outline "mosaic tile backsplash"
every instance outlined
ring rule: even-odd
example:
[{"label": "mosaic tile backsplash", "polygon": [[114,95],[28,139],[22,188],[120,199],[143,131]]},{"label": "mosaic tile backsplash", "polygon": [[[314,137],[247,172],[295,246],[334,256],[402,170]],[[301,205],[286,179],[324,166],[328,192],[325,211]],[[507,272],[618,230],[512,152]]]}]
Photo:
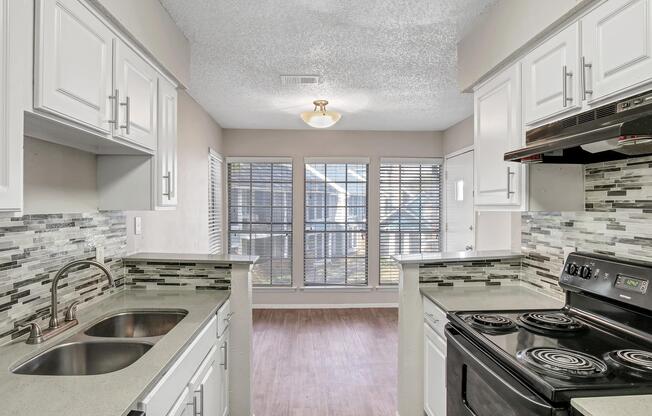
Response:
[{"label": "mosaic tile backsplash", "polygon": [[125,265],[127,271],[126,286],[133,289],[148,289],[163,290],[167,289],[212,290],[227,290],[230,286],[231,271],[229,266],[206,263],[145,261],[128,260]]},{"label": "mosaic tile backsplash", "polygon": [[495,260],[467,261],[459,261],[436,264],[427,264],[420,267],[419,274],[419,279],[421,284],[436,284],[440,286],[477,285],[483,285],[490,286],[518,282],[521,269],[521,259],[497,259]]},{"label": "mosaic tile backsplash", "polygon": [[97,212],[84,214],[58,214],[15,216],[3,213],[0,217],[0,344],[27,332],[27,330],[18,330],[18,326],[26,322],[49,317],[51,281],[58,270],[69,261],[95,258],[95,247],[102,246],[105,251],[105,262],[112,270],[116,279],[116,288],[109,288],[102,272],[94,268],[86,267],[70,272],[60,280],[59,292],[60,310],[73,300],[81,300],[81,309],[113,292],[120,290],[124,287],[124,270],[121,259],[126,253],[126,241],[127,235],[125,215],[120,212]]},{"label": "mosaic tile backsplash", "polygon": [[614,161],[585,165],[585,207],[587,211],[601,211],[608,212],[623,211],[645,213],[652,213],[652,156],[618,161]]}]

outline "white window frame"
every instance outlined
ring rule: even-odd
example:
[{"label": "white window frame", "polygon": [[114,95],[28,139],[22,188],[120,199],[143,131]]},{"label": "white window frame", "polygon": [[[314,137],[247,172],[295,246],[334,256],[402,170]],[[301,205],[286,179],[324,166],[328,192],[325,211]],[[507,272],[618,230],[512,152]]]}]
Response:
[{"label": "white window frame", "polygon": [[[364,157],[304,157],[303,174],[303,184],[304,190],[303,207],[303,222],[302,226],[303,240],[303,245],[302,249],[303,255],[302,259],[303,267],[303,280],[301,283],[305,289],[339,288],[368,288],[370,284],[369,271],[369,221],[370,183],[371,167],[370,158]],[[363,232],[365,236],[365,242],[366,246],[365,253],[365,282],[362,284],[349,284],[347,281],[349,276],[345,276],[345,284],[333,284],[325,282],[321,285],[306,282],[306,235],[312,232],[307,230],[308,221],[306,217],[307,203],[307,173],[306,166],[310,164],[354,164],[366,166],[366,176],[365,183],[366,187],[365,202],[366,213],[365,214],[365,222],[366,226]],[[345,257],[345,263],[349,256]],[[324,279],[328,280],[326,274]]]},{"label": "white window frame", "polygon": [[[291,189],[291,199],[292,203],[291,208],[292,218],[294,218],[294,166],[292,157],[227,157],[225,166],[227,181],[226,192],[227,196],[226,207],[227,216],[226,221],[226,244],[228,252],[231,253],[231,227],[229,193],[230,186],[229,168],[229,164],[234,163],[279,163],[291,165],[292,170]],[[254,288],[261,289],[267,288],[276,289],[284,289],[291,288],[294,281],[293,265],[294,253],[293,247],[294,243],[293,228],[291,224],[290,230],[286,232],[289,236],[290,244],[290,265],[289,269],[290,275],[290,283],[281,285],[279,284],[273,284],[270,277],[270,284],[254,284]]]},{"label": "white window frame", "polygon": [[[438,165],[440,170],[439,175],[439,182],[438,186],[439,190],[439,213],[437,225],[438,227],[438,251],[440,251],[443,243],[444,233],[442,226],[444,203],[443,187],[444,175],[444,162],[443,158],[381,158],[378,170],[378,180],[379,198],[378,203],[380,208],[378,226],[379,271],[378,276],[378,281],[380,286],[388,287],[395,286],[398,282],[391,282],[383,281],[382,270],[383,272],[382,263],[388,259],[383,256],[383,234],[398,234],[401,245],[403,231],[401,230],[402,222],[398,223],[399,229],[396,231],[383,231],[383,216],[381,202],[384,182],[382,173],[383,165],[391,164],[404,165]],[[422,222],[419,222],[418,234],[422,234],[421,230]],[[399,199],[402,195],[401,188],[401,184],[399,181]],[[419,253],[409,253],[413,255]],[[411,231],[406,231],[405,233],[409,233]]]},{"label": "white window frame", "polygon": [[208,243],[209,253],[214,254],[223,254],[224,250],[224,212],[225,210],[224,197],[225,188],[224,183],[224,170],[225,166],[223,157],[213,149],[209,148],[209,161],[208,165],[209,175],[209,195],[208,218]]}]

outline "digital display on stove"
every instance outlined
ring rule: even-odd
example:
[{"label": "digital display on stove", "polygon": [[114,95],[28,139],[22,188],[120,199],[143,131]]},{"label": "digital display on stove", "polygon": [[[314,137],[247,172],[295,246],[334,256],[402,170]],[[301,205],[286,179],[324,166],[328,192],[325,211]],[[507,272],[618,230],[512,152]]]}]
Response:
[{"label": "digital display on stove", "polygon": [[645,294],[647,290],[648,282],[647,280],[633,277],[625,275],[618,275],[615,283],[615,287],[621,289],[640,293]]}]

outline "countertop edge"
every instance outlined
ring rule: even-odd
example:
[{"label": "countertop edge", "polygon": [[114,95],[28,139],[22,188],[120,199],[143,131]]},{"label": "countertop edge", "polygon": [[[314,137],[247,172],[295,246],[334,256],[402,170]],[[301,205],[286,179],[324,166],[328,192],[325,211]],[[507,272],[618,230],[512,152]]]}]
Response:
[{"label": "countertop edge", "polygon": [[[615,408],[621,414],[625,414],[629,416],[649,416],[652,412],[652,395],[625,395],[623,396],[587,397],[571,399],[571,406],[584,416],[613,416]],[[586,403],[594,402],[592,406],[587,406]],[[603,408],[596,411],[596,406]]]},{"label": "countertop edge", "polygon": [[450,252],[415,255],[398,255],[392,256],[393,260],[400,264],[435,264],[487,260],[497,260],[523,258],[523,254],[519,252],[504,250],[490,250],[486,251],[460,252]]},{"label": "countertop edge", "polygon": [[137,252],[123,257],[123,261],[127,262],[131,261],[136,262],[146,261],[155,262],[180,263],[190,262],[199,263],[250,265],[253,264],[258,260],[258,256],[221,255],[206,254],[198,253],[166,253],[144,252]]}]

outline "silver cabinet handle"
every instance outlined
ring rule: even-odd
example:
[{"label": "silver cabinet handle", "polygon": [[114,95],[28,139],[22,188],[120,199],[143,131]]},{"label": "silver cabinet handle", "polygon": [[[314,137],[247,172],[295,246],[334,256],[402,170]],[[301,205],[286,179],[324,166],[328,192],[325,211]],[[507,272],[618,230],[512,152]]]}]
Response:
[{"label": "silver cabinet handle", "polygon": [[120,125],[120,128],[124,128],[127,135],[131,134],[130,133],[130,98],[131,97],[127,96],[124,103],[120,103],[120,106],[124,106],[125,108],[125,123],[124,125]]},{"label": "silver cabinet handle", "polygon": [[224,367],[224,371],[228,369],[228,342],[225,342],[220,348],[223,352],[223,363],[219,364]]},{"label": "silver cabinet handle", "polygon": [[163,178],[166,179],[166,192],[163,193],[164,196],[168,196],[167,197],[169,201],[171,198],[171,191],[172,193],[171,186],[171,172],[169,171],[168,170],[167,175],[164,175]]},{"label": "silver cabinet handle", "polygon": [[117,129],[119,125],[119,110],[120,106],[119,97],[119,91],[117,88],[114,92],[114,94],[109,96],[109,99],[113,102],[112,109],[112,119],[108,121],[110,123],[109,124],[113,125],[114,129]]},{"label": "silver cabinet handle", "polygon": [[515,174],[515,172],[512,172],[510,167],[507,167],[507,199],[511,199],[511,195],[515,194],[515,191],[512,191],[511,188],[511,176]]},{"label": "silver cabinet handle", "polygon": [[592,64],[586,62],[586,59],[583,55],[581,59],[582,73],[582,82],[583,100],[586,100],[588,94],[592,95],[593,94],[593,90],[591,89],[587,89],[587,82],[588,74],[587,76],[587,71],[588,69],[590,74],[592,70]]},{"label": "silver cabinet handle", "polygon": [[[200,416],[200,414],[198,411],[199,406],[198,405],[197,400],[197,396],[195,395],[193,395],[192,408],[193,406],[193,415],[196,416]],[[196,390],[195,393],[197,392]]]},{"label": "silver cabinet handle", "polygon": [[572,72],[569,72],[567,68],[567,64],[562,67],[562,81],[563,83],[562,88],[563,108],[567,107],[569,102],[572,103],[573,100],[572,97],[569,97],[568,94],[567,79],[570,78],[572,79]]}]

